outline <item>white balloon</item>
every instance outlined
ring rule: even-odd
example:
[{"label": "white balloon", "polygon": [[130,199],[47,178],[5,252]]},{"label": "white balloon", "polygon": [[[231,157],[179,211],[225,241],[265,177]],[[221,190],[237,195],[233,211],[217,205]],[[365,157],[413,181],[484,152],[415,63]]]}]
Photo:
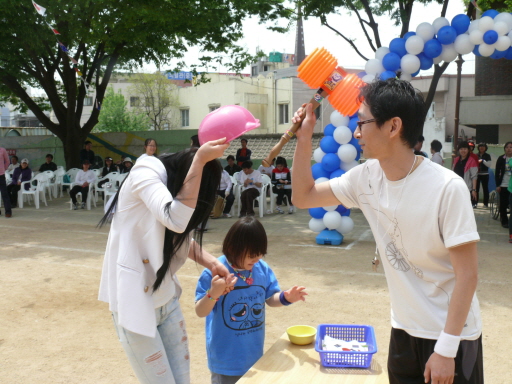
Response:
[{"label": "white balloon", "polygon": [[382,73],[384,70],[381,60],[375,59],[370,59],[366,62],[365,67],[365,71],[367,74],[376,75]]},{"label": "white balloon", "polygon": [[320,163],[325,155],[325,153],[319,146],[313,153],[313,157],[315,161],[315,162]]},{"label": "white balloon", "polygon": [[357,149],[351,144],[344,144],[339,147],[337,154],[341,161],[347,163],[354,161],[357,156]]},{"label": "white balloon", "polygon": [[325,210],[329,212],[334,211],[335,211],[338,206],[339,205],[333,205],[335,206],[331,206],[321,207]]},{"label": "white balloon", "polygon": [[376,76],[371,74],[366,74],[368,75],[363,76],[362,81],[368,84],[375,80]]},{"label": "white balloon", "polygon": [[506,35],[510,30],[507,23],[503,21],[499,21],[494,23],[494,30],[501,36]]},{"label": "white balloon", "polygon": [[336,127],[343,126],[347,126],[349,122],[350,118],[349,116],[345,116],[340,113],[336,110],[331,113],[330,117],[330,121],[332,125]]},{"label": "white balloon", "polygon": [[445,62],[450,62],[456,59],[458,54],[454,48],[454,44],[449,44],[451,45],[443,45],[443,49],[441,55],[440,54],[441,59]]},{"label": "white balloon", "polygon": [[511,14],[507,12],[502,12],[494,18],[494,20],[495,24],[502,21],[507,23],[508,27],[509,31],[510,30],[512,29],[512,14]]},{"label": "white balloon", "polygon": [[324,182],[329,181],[329,178],[325,177],[321,177],[315,180],[315,184],[318,184]]},{"label": "white balloon", "polygon": [[434,64],[438,64],[442,61],[443,61],[441,57],[441,55],[435,58],[433,58],[433,62]]},{"label": "white balloon", "polygon": [[420,24],[419,24],[417,28],[416,29],[416,35],[420,36],[424,41],[425,42],[433,38],[435,34],[435,30],[433,26],[429,23],[428,22],[424,22]]},{"label": "white balloon", "polygon": [[500,51],[504,51],[508,49],[511,45],[512,44],[512,40],[507,36],[500,36],[495,44],[495,48]]},{"label": "white balloon", "polygon": [[400,78],[402,80],[411,82],[412,78],[411,74],[410,74],[403,72],[402,71]]},{"label": "white balloon", "polygon": [[508,35],[508,36],[512,41],[512,30]]},{"label": "white balloon", "polygon": [[458,36],[457,37],[454,43],[454,45],[455,51],[462,55],[467,54],[473,51],[475,44],[471,43],[469,35],[463,34],[462,34]]},{"label": "white balloon", "polygon": [[469,34],[471,34],[472,31],[480,29],[479,28],[479,19],[471,21],[470,25],[467,32]]},{"label": "white balloon", "polygon": [[333,230],[339,227],[342,223],[342,217],[340,213],[336,211],[332,211],[325,214],[324,213],[323,222],[324,226],[331,230]]},{"label": "white balloon", "polygon": [[409,54],[416,55],[417,55],[423,51],[424,46],[425,42],[423,41],[422,37],[417,35],[413,35],[406,40],[405,46],[406,50]]},{"label": "white balloon", "polygon": [[478,30],[474,30],[469,34],[470,42],[475,45],[479,45],[483,43],[483,37],[484,33],[482,31]]},{"label": "white balloon", "polygon": [[479,47],[479,52],[482,56],[487,57],[493,54],[494,50],[495,50],[494,45],[481,44]]},{"label": "white balloon", "polygon": [[309,229],[314,232],[320,232],[326,228],[326,227],[323,222],[323,219],[319,219],[313,218],[309,220]]},{"label": "white balloon", "polygon": [[340,165],[341,169],[345,171],[346,172],[358,165],[359,165],[359,162],[356,160],[351,161],[353,162],[347,163],[343,163],[343,161]]},{"label": "white balloon", "polygon": [[352,219],[348,216],[342,216],[341,219],[341,223],[336,229],[337,231],[343,235],[350,232],[354,229],[354,223]]},{"label": "white balloon", "polygon": [[383,57],[388,53],[390,52],[389,48],[387,47],[381,47],[377,49],[375,53],[375,59],[382,61]]},{"label": "white balloon", "polygon": [[401,68],[404,73],[406,73],[410,74],[414,73],[420,69],[420,59],[415,55],[409,54],[405,54],[401,59]]},{"label": "white balloon", "polygon": [[480,17],[478,27],[480,31],[485,32],[494,28],[494,21],[490,16]]},{"label": "white balloon", "polygon": [[333,136],[334,140],[339,144],[347,144],[352,139],[353,135],[351,130],[346,126],[340,126],[334,131]]},{"label": "white balloon", "polygon": [[449,26],[450,24],[449,20],[447,18],[443,17],[438,17],[437,20],[436,18],[432,24],[433,28],[434,26],[435,34],[437,34],[440,29],[444,26]]}]

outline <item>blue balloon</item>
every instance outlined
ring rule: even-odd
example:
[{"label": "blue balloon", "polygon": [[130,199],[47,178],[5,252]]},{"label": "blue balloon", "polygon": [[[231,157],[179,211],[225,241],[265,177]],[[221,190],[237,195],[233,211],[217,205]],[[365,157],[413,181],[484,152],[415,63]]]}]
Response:
[{"label": "blue balloon", "polygon": [[322,219],[325,214],[327,211],[321,207],[317,207],[315,208],[311,208],[308,210],[311,217],[318,219]]},{"label": "blue balloon", "polygon": [[507,50],[503,51],[501,51],[495,50],[489,57],[493,58],[494,59],[499,59],[504,58],[507,53]]},{"label": "blue balloon", "polygon": [[322,166],[326,171],[330,173],[334,171],[340,167],[340,159],[336,153],[326,153],[323,157],[321,162]]},{"label": "blue balloon", "polygon": [[444,27],[440,28],[437,34],[437,39],[441,44],[446,45],[452,44],[455,40],[457,36],[457,31],[451,26],[442,26]]},{"label": "blue balloon", "polygon": [[333,136],[333,133],[336,128],[334,125],[330,124],[329,124],[324,128],[324,132],[323,132],[325,136]]},{"label": "blue balloon", "polygon": [[352,145],[357,149],[358,153],[362,151],[360,144],[359,146],[358,138],[357,140],[354,136],[349,143],[350,144]]},{"label": "blue balloon", "polygon": [[403,37],[404,40],[406,40],[410,37],[416,35],[416,32],[410,31],[406,33],[405,33]]},{"label": "blue balloon", "polygon": [[312,175],[315,180],[322,177],[329,178],[330,174],[330,173],[324,170],[321,163],[317,163],[312,166]]},{"label": "blue balloon", "polygon": [[493,9],[491,9],[484,12],[481,17],[489,16],[490,17],[494,19],[499,13],[499,12]]},{"label": "blue balloon", "polygon": [[356,161],[360,161],[359,160],[361,156],[361,152],[359,150],[358,153],[355,159]]},{"label": "blue balloon", "polygon": [[427,70],[431,68],[433,64],[433,59],[427,57],[423,52],[417,55],[417,56],[420,60],[420,69],[423,70]]},{"label": "blue balloon", "polygon": [[356,75],[360,78],[363,78],[367,73],[364,71],[360,72]]},{"label": "blue balloon", "polygon": [[476,56],[480,56],[481,58],[481,54],[479,52],[479,45],[475,45],[475,49],[474,47],[473,52]]},{"label": "blue balloon", "polygon": [[393,72],[397,71],[400,67],[400,65],[401,59],[399,55],[393,52],[390,52],[385,55],[382,60],[382,64],[384,68],[388,71],[393,71]]},{"label": "blue balloon", "polygon": [[405,46],[405,39],[401,38],[395,38],[390,42],[389,47],[390,51],[395,53],[402,57],[407,53]]},{"label": "blue balloon", "polygon": [[396,78],[396,73],[393,71],[388,71],[390,70],[382,72],[379,76],[380,80],[382,80],[384,81],[391,78]]},{"label": "blue balloon", "polygon": [[344,170],[340,169],[338,169],[331,173],[329,178],[331,179],[336,178],[342,176],[345,172]]},{"label": "blue balloon", "polygon": [[498,39],[498,33],[494,30],[489,30],[485,32],[483,36],[483,39],[486,44],[491,45],[495,43]]},{"label": "blue balloon", "polygon": [[441,55],[442,51],[442,46],[440,42],[436,39],[431,39],[426,42],[424,46],[423,53],[429,58],[435,58]]},{"label": "blue balloon", "polygon": [[339,205],[336,209],[336,211],[342,215],[348,211],[350,211],[347,208],[342,205]]},{"label": "blue balloon", "polygon": [[320,144],[320,146],[322,150],[326,153],[335,153],[337,152],[340,145],[334,140],[333,136],[325,136],[321,139]]},{"label": "blue balloon", "polygon": [[468,30],[470,23],[470,19],[467,15],[463,14],[458,14],[460,15],[456,15],[452,20],[451,25],[456,31],[458,36],[459,35],[464,33]]},{"label": "blue balloon", "polygon": [[412,74],[411,73],[411,77],[414,77],[418,75],[420,71],[419,69],[418,71]]},{"label": "blue balloon", "polygon": [[359,120],[360,119],[356,116],[357,117],[352,117],[349,122],[348,128],[354,133],[357,128],[357,123]]},{"label": "blue balloon", "polygon": [[351,210],[349,209],[348,208],[345,212],[341,213],[341,216],[350,216]]},{"label": "blue balloon", "polygon": [[510,47],[506,52],[505,56],[504,57],[505,59],[512,60],[512,47]]}]

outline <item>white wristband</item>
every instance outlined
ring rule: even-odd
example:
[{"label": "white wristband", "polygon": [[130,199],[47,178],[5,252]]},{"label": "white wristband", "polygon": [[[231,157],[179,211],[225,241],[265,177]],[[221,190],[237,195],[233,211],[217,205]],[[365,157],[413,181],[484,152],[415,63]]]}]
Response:
[{"label": "white wristband", "polygon": [[436,343],[434,348],[434,352],[444,357],[451,358],[455,358],[458,350],[461,338],[460,336],[456,336],[448,334],[442,331]]}]

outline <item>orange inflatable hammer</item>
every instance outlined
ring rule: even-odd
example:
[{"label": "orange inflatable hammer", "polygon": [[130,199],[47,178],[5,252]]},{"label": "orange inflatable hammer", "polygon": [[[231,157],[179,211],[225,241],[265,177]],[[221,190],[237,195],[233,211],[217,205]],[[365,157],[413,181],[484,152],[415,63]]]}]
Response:
[{"label": "orange inflatable hammer", "polygon": [[[328,97],[331,105],[343,115],[349,116],[357,112],[361,103],[358,99],[360,88],[363,83],[356,74],[349,74],[341,67],[337,66],[337,61],[325,48],[317,48],[304,60],[298,68],[298,77],[310,87],[314,89],[318,88],[317,92],[309,102],[313,104],[313,110],[319,107],[322,100]],[[269,167],[272,161],[280,152],[283,147],[294,135],[300,126],[302,122],[297,122],[290,127],[283,135],[280,140],[272,149],[269,155],[262,162],[263,166]]]}]

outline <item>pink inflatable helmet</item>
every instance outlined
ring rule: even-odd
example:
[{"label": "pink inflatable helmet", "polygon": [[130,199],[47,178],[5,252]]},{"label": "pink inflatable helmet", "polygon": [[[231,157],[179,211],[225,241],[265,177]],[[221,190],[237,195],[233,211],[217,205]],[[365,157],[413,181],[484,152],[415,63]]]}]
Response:
[{"label": "pink inflatable helmet", "polygon": [[245,108],[237,105],[225,105],[209,113],[202,121],[199,127],[198,134],[200,144],[202,145],[206,142],[226,137],[227,141],[229,142],[241,136],[245,133],[260,126],[260,122]]}]

